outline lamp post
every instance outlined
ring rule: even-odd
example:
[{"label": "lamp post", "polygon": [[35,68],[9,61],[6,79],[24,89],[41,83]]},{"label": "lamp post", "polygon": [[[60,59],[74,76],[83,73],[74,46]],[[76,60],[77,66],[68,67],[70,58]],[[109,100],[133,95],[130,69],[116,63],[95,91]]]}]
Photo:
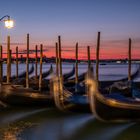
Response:
[{"label": "lamp post", "polygon": [[13,19],[12,21],[9,15],[6,15],[4,16],[1,18],[0,17],[0,22],[3,21],[4,21],[6,29],[7,28],[12,28],[14,25]]},{"label": "lamp post", "polygon": [[[13,19],[12,21],[9,15],[6,15],[0,18],[0,22],[4,21],[5,25],[5,27],[9,29],[13,27],[14,25]],[[0,54],[1,52],[0,63],[0,85],[2,82],[3,72],[2,59],[2,53],[1,51]],[[7,50],[8,53],[6,54],[9,54],[9,50]],[[0,45],[1,47],[1,42]],[[10,59],[10,58],[6,58],[9,59]],[[0,50],[2,51],[2,49]],[[7,56],[9,57],[9,55]],[[9,65],[8,63],[7,65]],[[10,48],[9,47],[9,49],[10,49]]]},{"label": "lamp post", "polygon": [[[6,15],[0,18],[0,22],[4,21],[5,25],[5,27],[9,29],[13,27],[14,27],[14,21],[12,20],[11,19],[9,15]],[[0,44],[1,46],[1,42]]]}]

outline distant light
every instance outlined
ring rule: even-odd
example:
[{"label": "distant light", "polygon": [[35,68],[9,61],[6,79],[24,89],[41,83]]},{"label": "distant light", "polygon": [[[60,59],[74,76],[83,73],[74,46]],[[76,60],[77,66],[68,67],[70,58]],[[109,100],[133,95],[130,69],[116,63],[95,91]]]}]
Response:
[{"label": "distant light", "polygon": [[5,26],[6,28],[10,28],[14,27],[14,21],[9,19],[4,21],[5,22]]},{"label": "distant light", "polygon": [[120,61],[116,61],[117,64],[120,64],[122,62]]}]

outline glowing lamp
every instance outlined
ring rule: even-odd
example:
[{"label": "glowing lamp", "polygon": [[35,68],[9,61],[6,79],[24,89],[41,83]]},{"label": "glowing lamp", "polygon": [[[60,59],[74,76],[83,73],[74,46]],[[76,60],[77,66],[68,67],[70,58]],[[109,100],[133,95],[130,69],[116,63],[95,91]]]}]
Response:
[{"label": "glowing lamp", "polygon": [[14,21],[10,19],[3,21],[5,22],[5,26],[6,28],[10,28],[14,27]]}]

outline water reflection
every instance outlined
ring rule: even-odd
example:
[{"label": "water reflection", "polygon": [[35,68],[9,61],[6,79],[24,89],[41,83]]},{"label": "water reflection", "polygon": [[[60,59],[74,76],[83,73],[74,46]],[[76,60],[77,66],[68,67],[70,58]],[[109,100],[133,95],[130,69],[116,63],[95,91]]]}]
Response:
[{"label": "water reflection", "polygon": [[75,131],[76,133],[78,129],[79,131],[82,127],[83,126],[87,123],[92,119],[93,119],[91,115],[86,115],[82,114],[84,115],[76,115],[69,117],[68,116],[64,118],[61,118],[57,119],[59,118],[52,119],[48,121],[47,121],[43,124],[34,129],[31,129],[30,134],[30,136],[27,136],[32,140],[36,140],[40,138],[40,135],[42,140],[50,139],[57,140],[63,140],[68,139],[75,134]]},{"label": "water reflection", "polygon": [[20,118],[20,119],[10,122],[9,125],[4,125],[0,130],[0,139],[5,140],[79,140],[77,139],[84,140],[90,140],[94,139],[99,140],[125,140],[127,137],[127,140],[132,140],[132,138],[137,139],[140,137],[139,128],[140,130],[140,125],[135,123],[104,123],[100,122],[94,118],[91,114],[82,114],[66,112],[61,112],[56,109],[49,109],[47,110],[41,111],[37,113],[28,115]]},{"label": "water reflection", "polygon": [[37,109],[33,108],[12,108],[5,110],[2,112],[0,112],[0,117],[1,115],[0,122],[0,126],[5,125],[3,124],[7,124],[14,121],[24,118],[31,115],[35,115],[35,114],[49,109],[47,108],[37,108],[39,109],[35,108]]},{"label": "water reflection", "polygon": [[96,131],[93,133],[89,133],[86,137],[86,139],[90,139],[96,137],[96,140],[105,140],[103,139],[110,140],[115,139],[117,135],[118,135],[129,128],[130,127],[135,123],[128,123],[130,124],[125,124],[115,125],[115,124],[111,126],[107,127],[109,126],[103,127],[101,127],[100,130]]},{"label": "water reflection", "polygon": [[35,126],[36,125],[29,122],[21,122],[17,124],[16,123],[10,124],[6,127],[2,129],[1,128],[0,135],[0,139],[3,140],[24,140],[21,136],[22,131],[28,128]]}]

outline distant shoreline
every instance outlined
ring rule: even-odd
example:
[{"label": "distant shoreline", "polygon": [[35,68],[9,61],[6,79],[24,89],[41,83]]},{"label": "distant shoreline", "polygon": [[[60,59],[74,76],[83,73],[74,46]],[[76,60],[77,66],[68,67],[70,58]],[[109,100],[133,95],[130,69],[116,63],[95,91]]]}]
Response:
[{"label": "distant shoreline", "polygon": [[[126,59],[101,59],[100,62],[101,65],[105,65],[106,63],[110,63],[123,64],[128,63],[128,60]],[[55,57],[49,58],[44,57],[43,59],[43,63],[55,63],[56,59]],[[68,59],[62,58],[62,62],[71,63],[75,63],[75,59]],[[19,63],[26,63],[26,58],[24,57],[20,58],[18,58]],[[140,59],[134,59],[133,58],[132,63],[140,63]],[[35,63],[35,58],[29,58],[29,63]],[[78,63],[88,63],[88,60],[78,60]],[[5,63],[7,62],[7,58],[4,58],[2,59],[4,64]],[[17,58],[12,58],[11,61],[13,63],[15,63],[16,59]],[[91,60],[91,63],[96,63],[96,60]],[[38,62],[40,61],[40,58],[37,58]]]}]

